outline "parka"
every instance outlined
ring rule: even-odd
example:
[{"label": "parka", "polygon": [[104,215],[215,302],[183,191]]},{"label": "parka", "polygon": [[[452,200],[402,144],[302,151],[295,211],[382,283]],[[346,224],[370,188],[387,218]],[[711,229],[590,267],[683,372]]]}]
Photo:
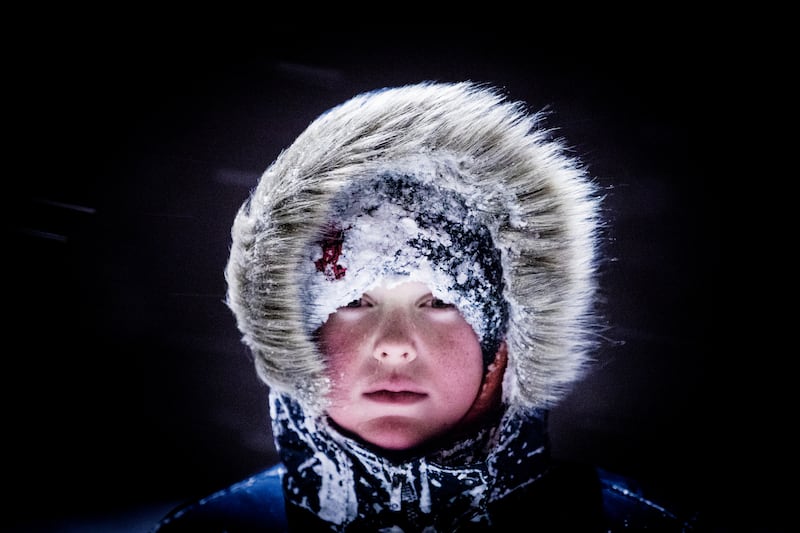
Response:
[{"label": "parka", "polygon": [[[507,99],[495,88],[470,82],[452,83],[425,82],[360,94],[319,116],[267,169],[234,219],[230,255],[225,272],[228,304],[261,379],[268,385],[272,429],[280,459],[279,464],[200,500],[182,505],[163,519],[154,531],[355,531],[430,532],[531,530],[542,531],[691,531],[691,522],[646,497],[632,480],[595,467],[553,459],[547,432],[547,413],[591,367],[591,352],[596,347],[599,243],[602,236],[601,195],[584,166],[542,124],[544,116]],[[399,454],[384,451],[340,430],[324,413],[330,383],[314,332],[336,308],[361,295],[376,278],[386,275],[420,277],[439,295],[454,303],[480,337],[488,369],[501,339],[508,348],[498,410],[467,432],[439,447]],[[388,225],[378,215],[388,202],[402,211],[404,224]],[[362,244],[357,245],[356,227],[361,228]]]}]

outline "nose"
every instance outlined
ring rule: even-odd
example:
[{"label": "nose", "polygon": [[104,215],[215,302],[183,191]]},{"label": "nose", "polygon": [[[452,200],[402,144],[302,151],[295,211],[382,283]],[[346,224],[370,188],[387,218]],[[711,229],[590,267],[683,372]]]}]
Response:
[{"label": "nose", "polygon": [[396,365],[409,363],[415,360],[417,356],[417,352],[415,343],[414,326],[407,318],[401,317],[396,314],[392,314],[384,319],[379,329],[373,350],[373,357],[384,364],[392,364]]}]

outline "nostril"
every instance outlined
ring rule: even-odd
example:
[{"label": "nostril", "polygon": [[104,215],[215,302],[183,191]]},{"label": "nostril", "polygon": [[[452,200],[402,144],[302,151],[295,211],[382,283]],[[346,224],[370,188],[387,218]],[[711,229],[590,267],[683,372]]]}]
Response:
[{"label": "nostril", "polygon": [[[405,351],[407,352],[399,352],[395,354],[395,357],[398,357],[402,359],[408,359],[410,356],[409,352]],[[385,359],[391,357],[393,355],[385,351],[381,351],[379,356],[383,359]]]}]

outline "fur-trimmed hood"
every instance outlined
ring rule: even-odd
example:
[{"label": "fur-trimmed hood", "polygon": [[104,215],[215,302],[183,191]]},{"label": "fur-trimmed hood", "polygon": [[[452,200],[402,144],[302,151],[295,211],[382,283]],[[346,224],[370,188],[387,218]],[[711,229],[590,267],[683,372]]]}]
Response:
[{"label": "fur-trimmed hood", "polygon": [[321,115],[267,168],[251,195],[238,212],[232,228],[232,246],[225,274],[228,284],[227,303],[235,315],[245,344],[251,349],[259,375],[273,391],[292,395],[309,410],[322,409],[329,385],[324,374],[323,359],[306,329],[301,294],[308,244],[319,240],[336,194],[356,181],[387,173],[420,176],[437,187],[460,194],[492,234],[492,240],[501,254],[505,284],[503,296],[508,306],[507,341],[509,362],[503,384],[503,399],[510,407],[547,408],[583,373],[591,350],[596,279],[599,200],[596,188],[579,161],[567,155],[563,145],[540,126],[541,113],[527,113],[522,104],[507,101],[496,89],[463,81],[459,83],[422,83],[361,94]]}]

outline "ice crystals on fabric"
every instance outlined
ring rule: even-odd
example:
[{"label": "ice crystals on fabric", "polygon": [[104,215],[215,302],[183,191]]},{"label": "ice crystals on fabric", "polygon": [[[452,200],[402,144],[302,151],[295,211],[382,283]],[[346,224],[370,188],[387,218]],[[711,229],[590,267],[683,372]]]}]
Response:
[{"label": "ice crystals on fabric", "polygon": [[333,199],[329,224],[321,230],[319,239],[309,244],[300,292],[307,334],[311,334],[326,321],[329,315],[380,284],[389,286],[406,281],[426,283],[436,298],[454,304],[481,340],[487,362],[493,359],[508,320],[508,305],[503,296],[504,284],[501,251],[495,246],[491,231],[483,222],[479,212],[472,208],[461,194],[412,175],[385,172],[375,176],[354,181]]}]

